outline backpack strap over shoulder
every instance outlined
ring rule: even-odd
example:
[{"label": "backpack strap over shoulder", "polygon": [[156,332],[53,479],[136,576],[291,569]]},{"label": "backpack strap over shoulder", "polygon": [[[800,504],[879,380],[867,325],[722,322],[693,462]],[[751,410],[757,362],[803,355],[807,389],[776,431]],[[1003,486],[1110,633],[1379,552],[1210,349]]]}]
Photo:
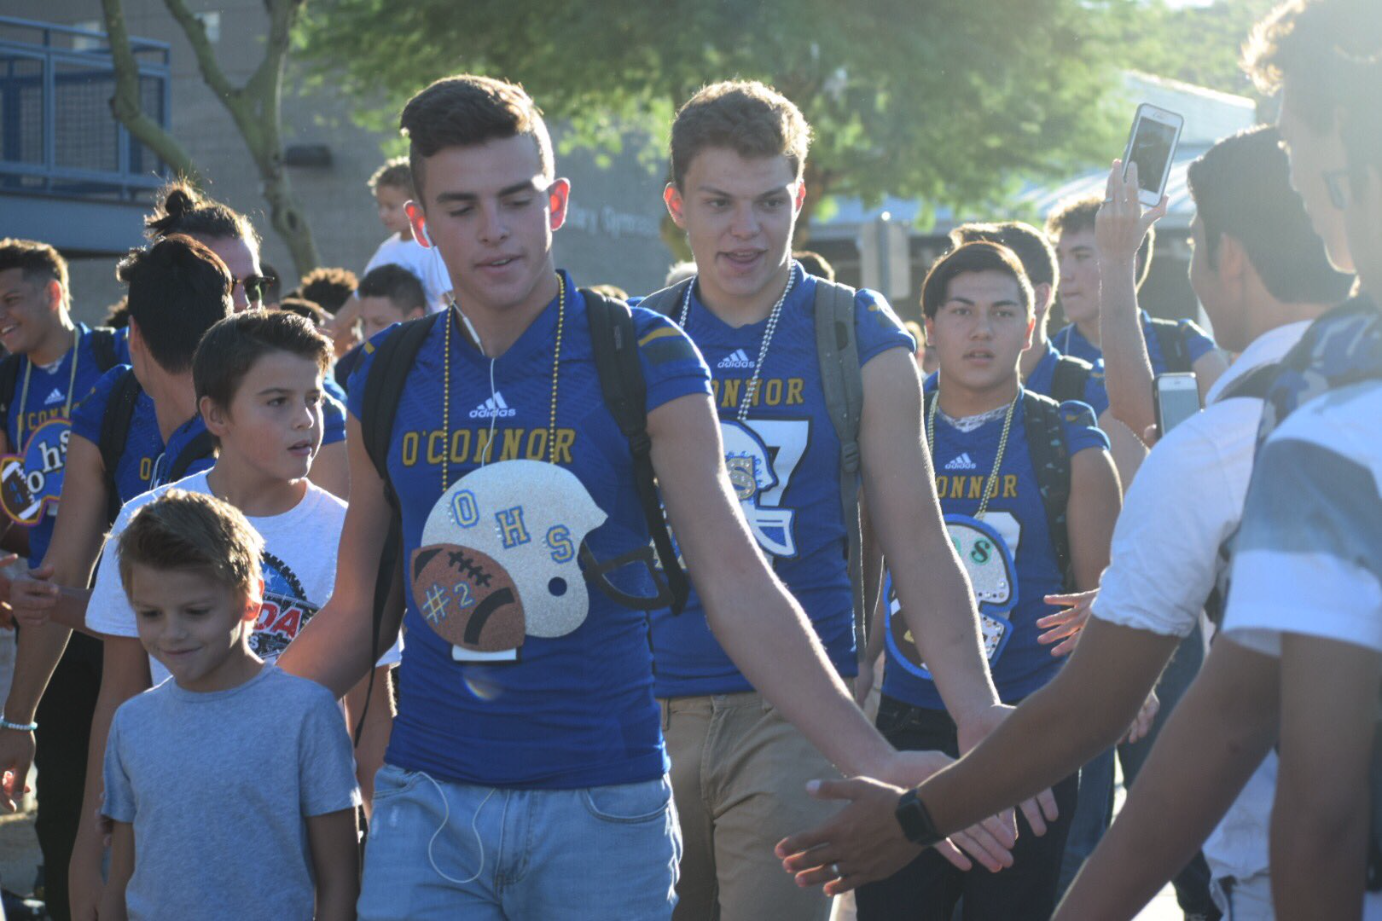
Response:
[{"label": "backpack strap over shoulder", "polygon": [[175,482],[185,477],[190,466],[196,462],[214,456],[216,449],[215,439],[209,431],[202,431],[186,444],[171,464],[168,477],[168,482]]},{"label": "backpack strap over shoulder", "polygon": [[116,336],[116,330],[106,327],[98,327],[90,330],[88,334],[90,338],[92,351],[97,367],[103,373],[120,363],[117,356],[115,344]]},{"label": "backpack strap over shoulder", "polygon": [[867,615],[863,576],[862,535],[859,506],[861,456],[859,441],[864,395],[855,331],[855,288],[816,278],[814,308],[817,354],[826,406],[841,446],[839,469],[839,491],[846,536],[845,551],[853,599],[857,654],[862,655],[867,643]]},{"label": "backpack strap over shoulder", "polygon": [[[13,409],[17,395],[20,366],[24,357],[17,354],[10,354],[0,361],[0,432],[4,432],[8,438],[10,413]],[[17,453],[22,452],[24,445],[10,445],[11,452]]]},{"label": "backpack strap over shoulder", "polygon": [[1085,393],[1093,368],[1092,364],[1075,356],[1059,355],[1053,372],[1051,396],[1058,404],[1074,400],[1085,401]]},{"label": "backpack strap over shoulder", "polygon": [[125,371],[115,382],[102,421],[98,444],[104,469],[107,493],[107,525],[113,524],[123,503],[120,497],[116,476],[117,467],[125,451],[128,435],[142,390],[132,368]]},{"label": "backpack strap over shoulder", "polygon": [[[696,282],[694,276],[652,293],[639,302],[640,307],[671,318],[676,321],[680,321],[679,310],[688,288]],[[587,302],[591,297],[587,295]]]},{"label": "backpack strap over shoulder", "polygon": [[1180,373],[1188,373],[1193,371],[1193,364],[1190,358],[1185,332],[1178,322],[1153,317],[1150,322],[1161,349],[1167,372]]},{"label": "backpack strap over shoulder", "polygon": [[[608,298],[588,289],[580,289],[586,304],[594,359],[605,404],[628,441],[632,457],[634,485],[667,584],[658,586],[660,606],[670,607],[674,614],[680,614],[689,598],[690,584],[679,563],[662,507],[651,457],[651,440],[647,432],[646,386],[639,357],[636,332],[632,315],[626,303]],[[659,298],[675,289],[665,289],[653,297]]]},{"label": "backpack strap over shoulder", "polygon": [[365,705],[355,728],[355,745],[359,744],[372,690],[383,622],[390,600],[403,583],[402,525],[399,501],[388,472],[388,453],[398,404],[409,374],[422,345],[438,320],[449,322],[451,313],[446,311],[405,322],[387,336],[378,348],[366,380],[359,421],[365,448],[383,483],[385,497],[390,509],[390,521],[381,550],[373,600],[370,669]]},{"label": "backpack strap over shoulder", "polygon": [[1282,369],[1278,363],[1268,363],[1246,373],[1224,388],[1216,398],[1215,402],[1221,402],[1228,399],[1243,397],[1247,398],[1264,399]]},{"label": "backpack strap over shoulder", "polygon": [[1024,390],[1024,419],[1029,452],[1046,514],[1052,548],[1067,591],[1074,587],[1073,561],[1071,556],[1068,530],[1067,511],[1071,490],[1071,463],[1059,405],[1055,400]]}]

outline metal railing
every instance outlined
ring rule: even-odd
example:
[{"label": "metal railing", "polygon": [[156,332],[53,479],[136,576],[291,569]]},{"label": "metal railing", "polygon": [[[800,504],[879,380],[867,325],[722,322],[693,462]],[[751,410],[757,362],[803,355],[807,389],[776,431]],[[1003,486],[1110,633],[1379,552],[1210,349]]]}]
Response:
[{"label": "metal railing", "polygon": [[[108,37],[101,31],[0,16],[0,191],[121,200],[131,200],[162,184],[167,167],[119,123],[109,108],[116,84]],[[171,92],[169,44],[131,37],[130,44],[138,66],[140,105],[148,116],[166,128],[169,124]]]}]

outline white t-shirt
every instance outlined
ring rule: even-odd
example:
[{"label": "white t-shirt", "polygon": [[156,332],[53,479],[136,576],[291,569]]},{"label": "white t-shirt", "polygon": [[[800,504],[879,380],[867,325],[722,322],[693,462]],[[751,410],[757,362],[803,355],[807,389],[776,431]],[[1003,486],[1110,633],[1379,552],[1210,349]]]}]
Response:
[{"label": "white t-shirt", "polygon": [[421,281],[427,301],[429,312],[438,312],[446,307],[445,296],[453,287],[449,273],[437,249],[424,247],[417,243],[410,235],[404,238],[397,233],[382,242],[368,263],[362,277],[378,266],[389,264],[397,264],[408,270]]},{"label": "white t-shirt", "polygon": [[[1255,339],[1208,393],[1207,408],[1174,428],[1147,456],[1129,490],[1115,528],[1109,568],[1104,572],[1092,614],[1104,621],[1164,635],[1187,637],[1199,621],[1203,604],[1215,586],[1220,569],[1219,546],[1238,526],[1252,469],[1262,401],[1242,397],[1216,403],[1225,388],[1257,368],[1280,360],[1301,338],[1310,322],[1302,321],[1273,329]],[[1202,848],[1213,877],[1245,879],[1267,870],[1269,863],[1268,837],[1277,769],[1277,756],[1269,753]]]},{"label": "white t-shirt", "polygon": [[[334,587],[338,547],[347,504],[309,481],[303,499],[292,509],[277,516],[247,518],[265,542],[262,563],[265,592],[263,606],[250,641],[251,649],[268,662],[273,662],[299,631],[326,603]],[[171,488],[212,495],[204,471],[136,497],[124,505],[111,531],[85,616],[88,628],[110,636],[138,637],[136,618],[119,576],[118,538],[136,511]],[[151,656],[150,669],[154,686],[170,676],[167,670]],[[401,659],[401,646],[397,643],[380,658],[378,665],[394,665]]]}]

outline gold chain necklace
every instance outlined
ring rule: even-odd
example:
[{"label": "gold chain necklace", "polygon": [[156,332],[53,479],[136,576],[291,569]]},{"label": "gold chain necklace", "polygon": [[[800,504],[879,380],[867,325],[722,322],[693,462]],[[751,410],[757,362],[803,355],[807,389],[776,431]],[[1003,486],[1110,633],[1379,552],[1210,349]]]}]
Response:
[{"label": "gold chain necklace", "polygon": [[[973,517],[977,520],[982,520],[990,500],[996,494],[998,477],[1005,454],[1015,409],[1021,397],[1021,389],[1019,393],[1008,406],[1005,416],[998,449],[992,470],[986,482],[979,508]],[[927,419],[927,438],[934,457],[936,443],[935,438],[935,419],[939,403],[939,392],[932,402]]]},{"label": "gold chain necklace", "polygon": [[[22,453],[25,449],[23,438],[27,413],[27,396],[29,391],[30,377],[34,364],[31,358],[26,361],[26,366],[19,404],[19,415],[16,421],[16,443],[11,450]],[[70,419],[71,409],[79,360],[80,328],[74,328],[72,352],[73,359],[69,377],[69,385],[62,419]]]},{"label": "gold chain necklace", "polygon": [[[558,272],[558,313],[552,370],[549,423],[547,443],[549,463],[557,464],[556,429],[558,397],[559,363],[564,331],[564,320],[566,305],[566,290],[564,277]],[[443,422],[444,442],[441,475],[443,493],[449,486],[449,476],[451,437],[449,417],[451,391],[450,376],[452,327],[458,322],[453,312],[460,312],[458,307],[453,299],[448,307],[444,338]],[[491,435],[484,448],[486,456],[494,449],[494,422],[498,416],[491,416]]]}]

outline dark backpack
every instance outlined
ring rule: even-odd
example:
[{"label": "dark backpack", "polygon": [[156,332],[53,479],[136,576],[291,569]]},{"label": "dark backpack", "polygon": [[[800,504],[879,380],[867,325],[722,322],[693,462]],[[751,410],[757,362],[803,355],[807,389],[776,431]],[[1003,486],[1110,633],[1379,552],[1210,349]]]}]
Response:
[{"label": "dark backpack", "polygon": [[[23,359],[23,355],[11,354],[0,361],[0,432],[8,432],[9,413],[17,392]],[[86,336],[91,340],[93,354],[98,370],[103,374],[118,364],[115,346],[116,330],[99,326],[90,330]],[[24,445],[12,445],[11,450],[16,452],[23,451]],[[74,405],[85,395],[72,395]]]},{"label": "dark backpack", "polygon": [[[605,403],[630,445],[635,486],[662,568],[663,580],[653,607],[668,607],[679,614],[689,594],[689,582],[679,564],[658,495],[651,457],[651,442],[646,429],[646,388],[639,359],[633,317],[628,305],[583,288],[594,357]],[[402,533],[400,504],[388,472],[388,455],[398,403],[419,350],[439,318],[446,323],[449,311],[403,323],[379,344],[366,380],[360,419],[364,446],[382,481],[392,516],[382,551],[375,589],[371,661],[377,659],[383,617],[393,590],[402,583]],[[630,605],[636,600],[624,595],[616,600]],[[610,586],[600,582],[602,588],[612,594]]]},{"label": "dark backpack", "polygon": [[[841,446],[839,470],[841,509],[846,528],[845,556],[852,590],[857,650],[861,656],[867,644],[867,615],[863,576],[862,533],[859,506],[859,475],[861,459],[858,439],[864,395],[855,334],[855,288],[815,278],[814,318],[818,362],[827,410]],[[675,319],[688,287],[695,283],[693,278],[649,295],[639,306]]]},{"label": "dark backpack", "polygon": [[1179,322],[1152,317],[1150,324],[1160,346],[1167,373],[1188,373],[1193,371],[1193,363],[1190,356],[1187,340],[1187,332],[1185,326]]},{"label": "dark backpack", "polygon": [[[1074,588],[1074,574],[1068,534],[1067,512],[1071,489],[1071,465],[1059,403],[1042,395],[1023,390],[1024,425],[1028,447],[1046,516],[1052,546],[1066,591]],[[925,395],[924,416],[928,418],[937,393],[933,390]]]},{"label": "dark backpack", "polygon": [[1093,372],[1093,365],[1089,362],[1073,356],[1063,354],[1058,356],[1056,366],[1053,373],[1050,397],[1058,403],[1073,401],[1086,402],[1086,391],[1089,380]]},{"label": "dark backpack", "polygon": [[[98,445],[103,463],[107,495],[107,527],[114,522],[123,504],[115,478],[117,466],[124,454],[130,429],[142,390],[131,367],[118,377],[113,387],[102,422]],[[171,462],[165,482],[174,482],[184,477],[192,464],[213,455],[215,450],[214,440],[210,432],[203,431],[190,441]]]}]

